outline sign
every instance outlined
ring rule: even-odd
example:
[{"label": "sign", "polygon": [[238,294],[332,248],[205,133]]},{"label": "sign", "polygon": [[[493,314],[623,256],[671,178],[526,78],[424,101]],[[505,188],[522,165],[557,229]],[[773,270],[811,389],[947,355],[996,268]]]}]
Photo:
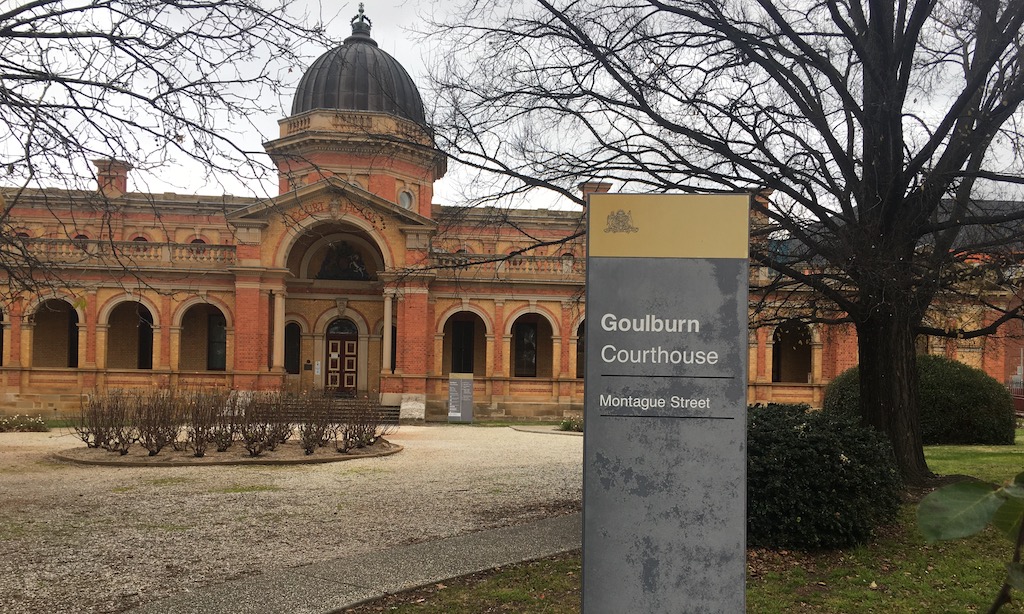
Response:
[{"label": "sign", "polygon": [[473,419],[473,374],[467,373],[450,373],[449,378],[449,393],[448,422],[466,422],[471,423]]},{"label": "sign", "polygon": [[583,601],[584,614],[635,612],[673,614],[694,612],[736,614],[745,610],[747,312],[749,195],[627,195],[591,194],[588,209],[588,231],[584,474]]}]

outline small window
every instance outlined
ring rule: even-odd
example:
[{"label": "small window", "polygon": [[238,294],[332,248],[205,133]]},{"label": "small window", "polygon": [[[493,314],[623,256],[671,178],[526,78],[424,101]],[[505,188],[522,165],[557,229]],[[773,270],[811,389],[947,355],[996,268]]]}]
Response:
[{"label": "small window", "polygon": [[30,238],[29,234],[25,232],[17,232],[15,236],[19,238],[25,239],[26,238]]},{"label": "small window", "polygon": [[399,193],[399,205],[406,209],[412,209],[413,205],[415,199],[413,194],[409,190],[404,190]]},{"label": "small window", "polygon": [[190,241],[191,244],[206,244],[206,241],[200,238],[197,238]]},{"label": "small window", "polygon": [[132,239],[133,242],[147,242],[148,240],[146,237],[142,236],[137,236]]}]

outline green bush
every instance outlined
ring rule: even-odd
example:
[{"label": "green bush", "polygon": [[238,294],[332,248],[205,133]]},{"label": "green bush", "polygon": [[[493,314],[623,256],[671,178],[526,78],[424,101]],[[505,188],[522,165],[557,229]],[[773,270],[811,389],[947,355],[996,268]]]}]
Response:
[{"label": "green bush", "polygon": [[27,416],[15,415],[13,416],[0,416],[0,432],[45,432],[49,430],[45,422],[41,417],[31,418]]},{"label": "green bush", "polygon": [[[983,371],[940,356],[922,355],[917,357],[919,384],[920,419],[923,443],[927,445],[968,445],[973,444],[996,445],[1009,445],[1014,443],[1015,415],[1012,398],[1005,387]],[[830,383],[826,391],[823,406],[824,412],[859,418],[859,370],[855,367],[843,373]]]},{"label": "green bush", "polygon": [[841,416],[808,410],[806,405],[751,406],[748,412],[748,503],[747,522],[748,544],[755,546],[807,549],[839,548],[866,542],[876,527],[893,519],[899,508],[902,483],[888,442],[873,431]]}]

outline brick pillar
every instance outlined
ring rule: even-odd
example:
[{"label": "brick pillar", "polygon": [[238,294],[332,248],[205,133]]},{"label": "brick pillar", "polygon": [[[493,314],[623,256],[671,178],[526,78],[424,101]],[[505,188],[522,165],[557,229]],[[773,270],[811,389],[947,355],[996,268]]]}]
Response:
[{"label": "brick pillar", "polygon": [[427,317],[428,311],[427,294],[424,288],[406,288],[400,305],[399,338],[402,343],[398,358],[401,370],[406,377],[404,391],[414,393],[425,393],[425,379],[429,366],[428,359],[432,342],[432,337]]},{"label": "brick pillar", "polygon": [[561,368],[559,372],[556,376],[561,377],[574,377],[575,373],[571,371],[574,363],[571,357],[571,349],[575,349],[575,344],[571,342],[575,334],[572,325],[572,314],[571,310],[573,303],[569,301],[563,301],[561,304],[561,320],[560,324],[561,334]]},{"label": "brick pillar", "polygon": [[23,304],[21,300],[16,300],[13,304],[7,318],[9,327],[5,336],[5,345],[4,350],[5,354],[3,363],[5,366],[18,367],[22,365],[21,354],[22,342],[22,316]]},{"label": "brick pillar", "polygon": [[272,368],[273,372],[283,372],[284,368],[284,360],[285,346],[284,342],[285,314],[285,295],[282,288],[274,293],[273,316],[273,345]]},{"label": "brick pillar", "polygon": [[257,372],[266,369],[266,328],[264,324],[269,296],[260,290],[258,282],[242,280],[236,280],[235,293],[235,311],[233,319],[233,365],[231,369],[234,373],[234,383],[240,389],[255,389]]},{"label": "brick pillar", "polygon": [[84,340],[84,356],[80,353],[81,358],[79,364],[85,367],[95,367],[97,364],[97,344],[96,331],[98,314],[97,311],[97,294],[93,291],[88,293],[87,292],[84,311],[85,313],[85,339],[79,339],[80,345]]},{"label": "brick pillar", "polygon": [[159,335],[160,342],[158,350],[154,339],[154,369],[171,369],[172,346],[171,335],[173,317],[172,300],[169,295],[163,295],[160,302],[159,329],[154,331],[154,336]]}]

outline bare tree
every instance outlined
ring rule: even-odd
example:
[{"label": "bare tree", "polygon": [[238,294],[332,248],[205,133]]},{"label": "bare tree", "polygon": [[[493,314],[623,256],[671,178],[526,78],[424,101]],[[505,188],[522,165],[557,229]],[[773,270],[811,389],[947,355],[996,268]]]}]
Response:
[{"label": "bare tree", "polygon": [[292,70],[303,66],[302,45],[328,46],[323,27],[297,11],[292,0],[178,0],[157,3],[146,0],[27,0],[0,4],[0,176],[16,188],[0,198],[0,267],[12,292],[32,287],[47,264],[36,259],[16,233],[11,213],[27,190],[39,187],[82,188],[91,194],[52,196],[63,217],[67,215],[65,199],[73,198],[77,207],[110,207],[110,203],[94,187],[105,178],[102,163],[97,171],[90,162],[100,160],[153,175],[160,171],[165,182],[174,184],[184,162],[215,182],[231,176],[243,185],[256,186],[276,172],[260,151],[250,151],[238,138],[244,132],[254,133],[253,118],[273,116],[276,97]]},{"label": "bare tree", "polygon": [[[756,200],[752,261],[773,271],[758,294],[763,307],[817,321],[853,323],[858,335],[863,419],[891,438],[904,478],[914,483],[929,477],[919,434],[915,361],[915,334],[976,337],[1019,315],[1019,281],[1011,267],[1020,252],[1023,210],[1014,200],[1022,183],[1021,101],[1024,96],[1023,0],[832,0],[779,3],[773,0],[571,1],[538,0],[527,4],[468,2],[452,13],[458,19],[429,25],[430,36],[441,48],[431,76],[437,102],[435,122],[442,148],[464,166],[501,177],[471,197],[490,204],[512,200],[541,187],[575,200],[573,186],[594,178],[618,180],[629,191],[743,191],[772,196]],[[930,309],[983,299],[1004,292],[985,306],[995,313],[972,327],[929,319]]]}]

